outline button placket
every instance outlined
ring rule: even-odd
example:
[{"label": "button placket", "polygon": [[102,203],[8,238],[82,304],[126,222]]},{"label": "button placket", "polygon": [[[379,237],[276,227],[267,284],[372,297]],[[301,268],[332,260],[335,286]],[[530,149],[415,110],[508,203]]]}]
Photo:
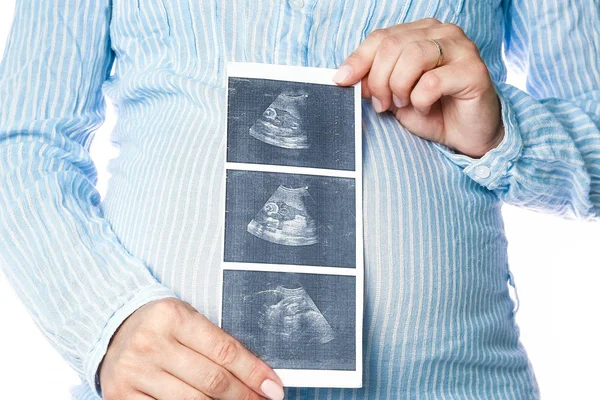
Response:
[{"label": "button placket", "polygon": [[311,42],[313,18],[314,18],[314,10],[319,0],[285,0],[289,9],[291,19],[292,17],[295,24],[293,29],[300,34],[290,38],[290,39],[298,49],[295,53],[298,57],[298,63],[302,65],[308,65],[309,61],[308,59],[309,55],[308,47]]},{"label": "button placket", "polygon": [[305,5],[305,1],[303,0],[288,0],[290,7],[295,10],[301,10]]}]

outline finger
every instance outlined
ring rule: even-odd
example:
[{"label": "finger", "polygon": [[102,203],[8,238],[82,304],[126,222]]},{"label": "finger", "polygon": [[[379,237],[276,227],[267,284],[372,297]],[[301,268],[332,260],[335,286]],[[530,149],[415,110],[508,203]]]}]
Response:
[{"label": "finger", "polygon": [[404,32],[421,28],[429,27],[442,24],[441,22],[432,18],[427,18],[412,22],[401,24],[385,29],[378,29],[371,32],[361,44],[346,59],[336,74],[333,79],[337,84],[345,86],[355,84],[365,76],[371,68],[378,48],[382,41],[391,36],[401,36]]},{"label": "finger", "polygon": [[366,76],[362,78],[361,85],[361,94],[363,99],[370,99],[372,98],[372,94],[368,86],[369,73]]},{"label": "finger", "polygon": [[371,68],[369,72],[368,85],[372,95],[372,101],[376,112],[380,113],[388,109],[392,103],[392,94],[389,85],[390,77],[402,50],[402,40],[400,37],[391,35],[382,41],[375,55]]},{"label": "finger", "polygon": [[[372,68],[362,79],[361,85],[362,87],[362,98],[367,99],[372,99],[373,93],[370,88],[369,83],[373,80],[371,79],[372,71],[376,68]],[[414,35],[414,32],[410,31],[405,33],[405,35],[401,37],[400,42],[401,40],[400,47],[403,47],[403,42],[409,43],[417,39]],[[388,82],[385,83],[388,84]]]},{"label": "finger", "polygon": [[[382,112],[391,108],[393,103],[396,107],[401,107],[407,104],[410,91],[422,73],[437,66],[439,55],[438,47],[430,40],[423,40],[430,34],[445,37],[448,31],[455,31],[444,23],[429,29],[412,29],[400,34],[393,34],[382,40],[376,53],[369,75],[369,87],[372,93],[374,106],[377,112]],[[392,81],[399,80],[398,86],[403,86],[404,94],[399,97],[393,98]],[[438,40],[444,42],[450,48],[452,40]]]},{"label": "finger", "polygon": [[345,86],[355,84],[365,76],[370,70],[378,47],[382,40],[388,36],[389,32],[384,29],[379,29],[374,31],[358,46],[356,50],[349,55],[333,77],[333,81],[339,85]]},{"label": "finger", "polygon": [[200,314],[196,314],[185,328],[176,332],[176,339],[185,346],[201,354],[229,371],[247,386],[256,392],[261,393],[270,398],[283,398],[283,388],[281,380],[273,370],[265,363],[249,351],[238,341]]},{"label": "finger", "polygon": [[424,139],[440,143],[443,143],[443,133],[444,125],[441,113],[441,108],[438,103],[431,107],[433,108],[428,115],[424,115],[419,112],[411,105],[396,109],[394,113],[395,117],[408,131]]},{"label": "finger", "polygon": [[137,389],[147,395],[158,400],[183,399],[197,399],[210,400],[209,396],[190,386],[186,383],[180,380],[166,372],[162,371],[156,374],[143,376],[137,383]]},{"label": "finger", "polygon": [[221,399],[245,399],[260,400],[260,396],[225,369],[219,366],[207,358],[185,346],[178,344],[168,351],[169,356],[165,360],[164,368],[167,372],[181,380],[192,387],[208,395]]},{"label": "finger", "polygon": [[[440,59],[440,54],[436,45],[430,40],[418,40],[410,43],[404,48],[397,61],[389,80],[389,85],[393,95],[393,100],[396,107],[403,107],[409,104],[411,99],[411,92],[423,74],[428,71],[437,67]],[[457,46],[455,41],[451,39],[436,39],[442,48],[444,56],[441,65],[446,65],[454,61],[457,57],[461,57],[465,51]]]},{"label": "finger", "polygon": [[479,97],[489,89],[490,85],[492,85],[487,68],[483,62],[470,61],[468,62],[455,63],[443,67],[434,69],[423,74],[416,85],[410,96],[410,101],[417,110],[426,115],[429,111],[432,105],[436,102],[443,96],[452,96],[464,100],[473,99]]}]

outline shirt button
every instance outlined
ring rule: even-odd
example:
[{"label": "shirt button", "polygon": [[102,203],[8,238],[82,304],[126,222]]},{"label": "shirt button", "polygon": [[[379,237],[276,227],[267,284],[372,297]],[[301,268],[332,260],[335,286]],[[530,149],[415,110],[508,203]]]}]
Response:
[{"label": "shirt button", "polygon": [[289,0],[289,3],[292,8],[298,10],[302,9],[304,6],[305,5],[304,0]]},{"label": "shirt button", "polygon": [[484,165],[479,165],[481,166],[477,166],[474,171],[476,176],[479,178],[484,179],[489,177],[491,173],[490,169],[489,167]]}]

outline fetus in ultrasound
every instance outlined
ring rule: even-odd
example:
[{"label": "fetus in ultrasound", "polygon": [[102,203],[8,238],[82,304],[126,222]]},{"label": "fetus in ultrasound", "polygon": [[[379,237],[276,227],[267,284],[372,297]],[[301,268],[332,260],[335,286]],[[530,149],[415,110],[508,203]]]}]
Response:
[{"label": "fetus in ultrasound", "polygon": [[260,352],[265,359],[274,358],[292,359],[307,348],[326,344],[335,339],[336,335],[330,324],[304,288],[300,286],[289,287],[279,286],[274,289],[259,292],[252,295],[253,301],[258,301],[263,304],[258,316],[258,325],[261,330],[260,334],[269,339],[265,341],[264,349]]},{"label": "fetus in ultrasound", "polygon": [[318,243],[317,225],[315,220],[308,213],[304,200],[305,197],[309,196],[307,187],[293,188],[289,188],[281,184],[272,196],[271,196],[247,227],[247,231],[257,237],[273,243],[289,246],[305,246]]},{"label": "fetus in ultrasound", "polygon": [[307,111],[307,107],[309,95],[305,90],[288,90],[282,92],[269,106],[252,126],[249,132],[251,136],[268,144],[287,149],[304,150],[310,147],[306,125]]}]

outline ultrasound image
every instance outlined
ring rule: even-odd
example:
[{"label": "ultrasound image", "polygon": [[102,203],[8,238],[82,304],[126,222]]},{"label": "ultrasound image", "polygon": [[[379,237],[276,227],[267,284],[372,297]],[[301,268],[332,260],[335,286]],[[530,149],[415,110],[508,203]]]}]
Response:
[{"label": "ultrasound image", "polygon": [[258,356],[274,368],[333,370],[355,370],[356,365],[355,340],[355,277],[314,274],[302,274],[279,272],[224,270],[223,313],[222,326]]}]

